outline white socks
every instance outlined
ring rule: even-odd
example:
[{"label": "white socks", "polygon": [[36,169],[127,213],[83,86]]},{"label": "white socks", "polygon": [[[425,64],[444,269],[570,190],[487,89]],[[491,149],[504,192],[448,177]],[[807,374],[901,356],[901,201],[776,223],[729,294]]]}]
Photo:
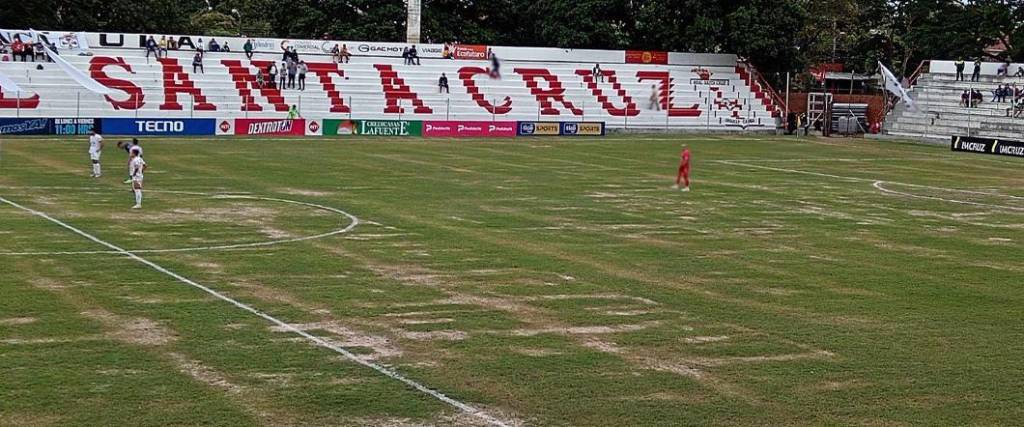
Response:
[{"label": "white socks", "polygon": [[136,206],[141,206],[142,198],[142,190],[140,189],[134,189],[135,198],[136,202]]},{"label": "white socks", "polygon": [[101,165],[98,163],[93,163],[93,175],[96,176],[100,176],[101,174]]}]

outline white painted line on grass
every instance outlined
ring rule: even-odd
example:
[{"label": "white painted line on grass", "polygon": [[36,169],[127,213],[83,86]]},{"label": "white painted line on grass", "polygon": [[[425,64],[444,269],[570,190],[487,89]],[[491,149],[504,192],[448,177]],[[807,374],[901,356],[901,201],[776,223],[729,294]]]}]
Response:
[{"label": "white painted line on grass", "polygon": [[930,189],[971,194],[1024,200],[1024,196],[1018,196],[968,190],[957,189],[924,185],[898,182],[885,180],[879,180],[875,178],[866,178],[845,176],[793,169],[765,166],[727,160],[716,160],[716,162],[735,166],[747,167],[767,170],[824,177],[857,182],[870,182],[872,183],[880,181],[910,187]]},{"label": "white painted line on grass", "polygon": [[[509,425],[490,415],[467,404],[449,397],[442,393],[432,389],[404,376],[396,371],[381,365],[363,360],[341,347],[299,329],[287,323],[248,305],[240,302],[192,280],[171,271],[134,253],[114,245],[44,213],[21,205],[0,196],[0,201],[9,205],[47,220],[92,241],[177,280],[178,281],[201,290],[236,307],[262,318],[283,329],[301,336],[315,344],[339,353],[351,361],[374,370],[388,377],[401,382],[408,386],[480,419],[492,425],[505,427]],[[354,224],[359,223],[356,218]]]},{"label": "white painted line on grass", "polygon": [[887,181],[877,181],[872,185],[880,191],[891,194],[914,198],[933,200],[942,201],[952,203],[984,207],[1024,212],[1024,207],[1016,207],[990,204],[968,201],[954,199],[950,199],[933,196],[927,196],[908,193],[887,189],[883,185]]},{"label": "white painted line on grass", "polygon": [[[242,199],[271,201],[306,206],[324,210],[344,216],[350,220],[350,224],[346,227],[319,234],[293,238],[226,245],[157,249],[138,249],[129,251],[137,254],[148,253],[166,253],[223,250],[255,248],[319,239],[349,232],[359,224],[358,218],[342,210],[318,204],[284,199],[236,194],[212,195],[206,193],[171,191],[161,191],[169,193],[210,196],[215,199]],[[107,254],[121,254],[116,251],[62,251],[40,252],[24,251],[26,252],[0,252],[0,256],[34,256],[57,255],[84,255]]]}]

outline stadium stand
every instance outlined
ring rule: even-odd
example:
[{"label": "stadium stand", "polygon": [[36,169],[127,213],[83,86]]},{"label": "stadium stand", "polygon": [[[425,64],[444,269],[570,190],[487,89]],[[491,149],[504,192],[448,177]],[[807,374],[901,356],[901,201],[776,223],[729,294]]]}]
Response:
[{"label": "stadium stand", "polygon": [[[619,51],[587,51],[546,48],[477,47],[473,51],[492,50],[502,59],[500,80],[488,77],[490,61],[477,59],[445,59],[431,54],[441,50],[441,45],[421,45],[421,65],[404,65],[395,45],[353,42],[293,41],[262,39],[257,43],[261,48],[250,61],[240,49],[245,39],[227,39],[236,52],[206,52],[203,72],[195,73],[192,67],[193,49],[171,50],[166,58],[156,59],[135,44],[140,35],[116,35],[122,46],[103,46],[116,36],[88,33],[91,57],[61,50],[61,57],[116,92],[108,97],[89,92],[59,68],[48,63],[0,62],[0,70],[21,86],[23,93],[1,92],[0,117],[77,117],[284,118],[292,104],[307,118],[506,121],[510,120],[603,121],[610,128],[684,128],[728,130],[775,129],[778,112],[767,87],[757,82],[756,72],[736,60],[736,56],[643,52],[639,61],[634,53]],[[256,86],[255,70],[276,62],[280,69],[282,54],[277,45],[300,46],[301,59],[309,64],[306,91]],[[354,51],[350,63],[335,64],[327,48],[341,42]],[[450,94],[438,91],[438,79],[444,72],[450,81]],[[599,59],[604,79],[596,79],[591,70]],[[652,86],[657,93],[658,109],[651,108]]]},{"label": "stadium stand", "polygon": [[[984,63],[979,81],[971,82],[972,64],[968,64],[964,81],[957,81],[954,61],[931,61],[929,71],[920,75],[910,92],[917,104],[917,111],[912,111],[901,103],[895,107],[888,117],[888,133],[892,135],[946,139],[953,135],[1016,139],[1024,135],[1024,114],[1014,115],[1012,94],[1005,102],[993,102],[994,91],[1002,85],[1008,85],[1024,91],[1024,78],[1013,76],[1023,64],[1012,64],[1009,68],[1009,76],[997,76],[998,63]],[[983,102],[972,108],[961,105],[962,92],[976,90],[982,94]]]}]

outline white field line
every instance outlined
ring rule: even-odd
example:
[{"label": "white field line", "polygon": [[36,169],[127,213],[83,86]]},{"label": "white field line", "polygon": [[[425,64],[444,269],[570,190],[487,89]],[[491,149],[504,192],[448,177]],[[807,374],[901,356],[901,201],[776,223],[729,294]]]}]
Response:
[{"label": "white field line", "polygon": [[[107,242],[48,215],[48,214],[26,207],[0,196],[0,201],[16,208],[40,217],[60,226],[98,244],[171,277],[178,281],[201,290],[236,307],[266,320],[282,329],[301,336],[311,342],[340,354],[350,361],[374,370],[392,379],[402,382],[408,386],[495,426],[509,426],[504,422],[467,404],[449,397],[442,393],[427,387],[385,366],[363,360],[341,347],[299,329],[287,323],[248,305],[240,302],[192,280],[171,271],[134,253]],[[353,224],[359,223],[357,218]]]},{"label": "white field line", "polygon": [[929,196],[919,195],[891,190],[884,187],[883,184],[887,181],[877,181],[872,185],[877,189],[885,193],[914,198],[933,200],[948,202],[952,203],[984,207],[1024,212],[1024,208],[1020,207],[1005,206],[960,200],[943,198],[934,196]]},{"label": "white field line", "polygon": [[1024,196],[1017,196],[986,192],[948,188],[883,180],[872,178],[866,178],[845,176],[830,174],[808,171],[767,166],[753,164],[727,160],[716,160],[716,162],[724,164],[790,173],[823,177],[858,182],[869,182],[873,183],[878,182],[889,183],[903,186],[955,192],[978,195],[1001,197],[1012,199],[1024,200]]},{"label": "white field line", "polygon": [[[231,195],[211,195],[215,199],[242,199],[271,201],[306,206],[333,212],[349,218],[350,224],[346,227],[314,235],[285,239],[227,245],[160,249],[148,249],[130,250],[135,254],[147,253],[164,253],[223,250],[261,247],[319,239],[349,232],[359,224],[358,218],[344,211],[326,206],[310,203],[284,199],[233,194]],[[117,251],[55,251],[53,252],[0,252],[0,256],[31,256],[54,255],[82,255],[105,254],[121,254]],[[186,192],[174,192],[179,194],[210,195],[204,193]]]}]

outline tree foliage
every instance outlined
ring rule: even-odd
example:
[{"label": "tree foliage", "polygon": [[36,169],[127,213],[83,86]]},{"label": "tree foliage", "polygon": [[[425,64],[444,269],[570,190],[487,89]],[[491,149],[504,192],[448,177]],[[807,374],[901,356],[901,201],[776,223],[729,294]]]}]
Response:
[{"label": "tree foliage", "polygon": [[[840,62],[857,71],[872,71],[879,60],[893,65],[895,72],[906,74],[923,59],[985,56],[984,48],[999,42],[1008,48],[1000,57],[1024,60],[1024,3],[1020,0],[423,0],[423,41],[455,41],[484,44],[737,53],[767,71],[799,71],[817,63]],[[40,0],[0,2],[0,27],[74,30],[232,35],[240,31],[248,35],[294,38],[318,38],[325,35],[341,40],[400,41],[405,39],[405,0],[228,0],[194,0]]]}]

